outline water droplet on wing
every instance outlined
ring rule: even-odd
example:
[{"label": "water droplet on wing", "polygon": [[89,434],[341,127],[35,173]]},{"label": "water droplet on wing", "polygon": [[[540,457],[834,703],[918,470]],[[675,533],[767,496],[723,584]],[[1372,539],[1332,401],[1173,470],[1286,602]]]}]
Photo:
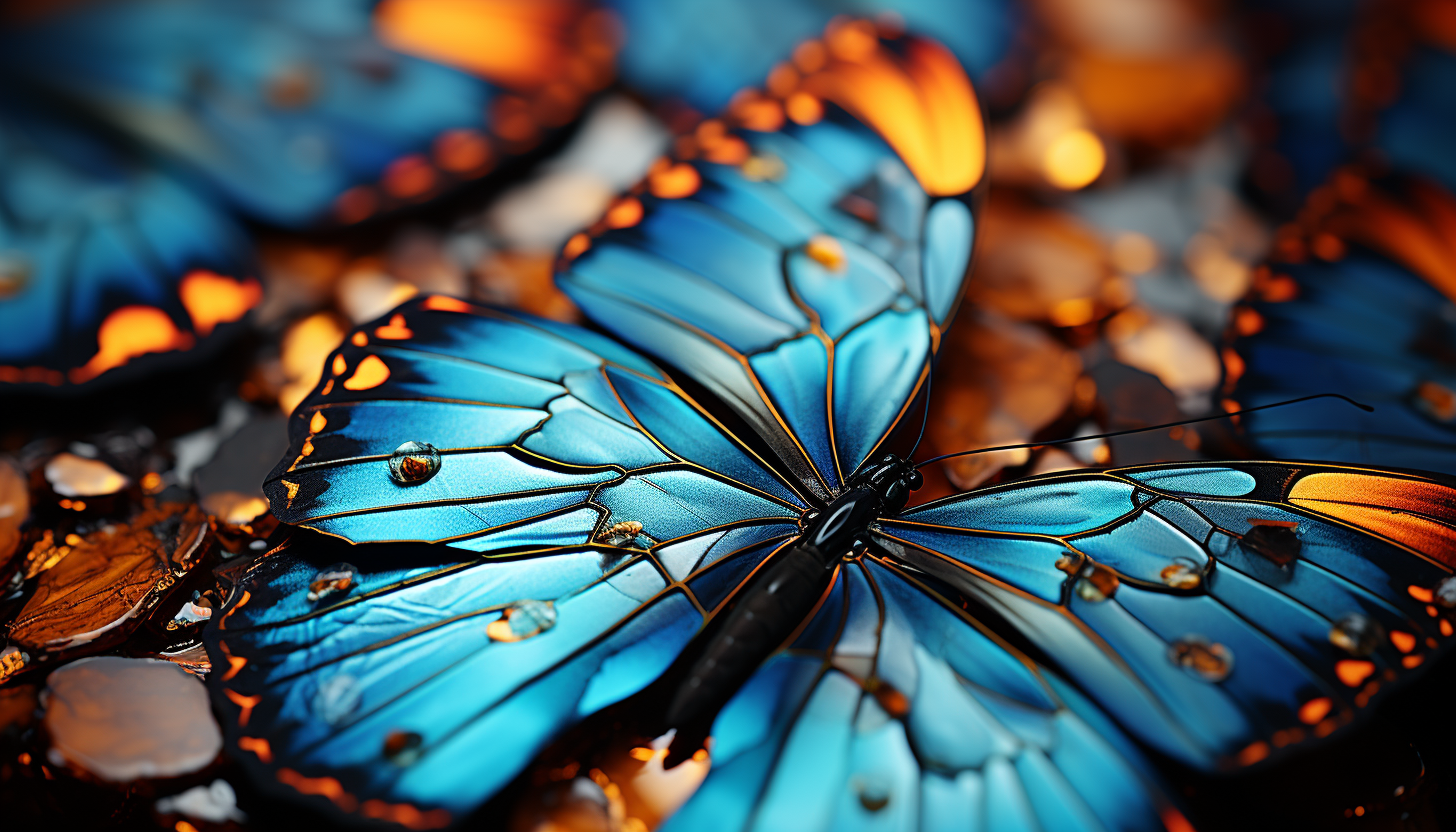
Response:
[{"label": "water droplet on wing", "polygon": [[357,582],[358,574],[356,569],[348,563],[336,563],[319,571],[309,583],[307,598],[311,603],[334,596],[347,594]]},{"label": "water droplet on wing", "polygon": [[1435,586],[1434,591],[1434,599],[1436,603],[1445,608],[1456,608],[1456,576],[1452,576],[1444,579]]},{"label": "water droplet on wing", "polygon": [[1363,657],[1369,655],[1376,650],[1384,636],[1383,629],[1379,623],[1360,613],[1351,613],[1342,617],[1332,625],[1329,634],[1330,642],[1351,655]]},{"label": "water droplet on wing", "polygon": [[422,751],[422,736],[416,732],[398,731],[392,731],[385,739],[383,749],[385,757],[395,764],[402,766],[407,766],[415,762],[419,757]]},{"label": "water droplet on wing", "polygon": [[1165,585],[1175,589],[1189,590],[1198,588],[1202,581],[1202,576],[1197,567],[1190,562],[1183,560],[1178,560],[1161,569],[1160,576]]},{"label": "water droplet on wing", "polygon": [[441,458],[437,449],[430,444],[411,440],[400,445],[393,453],[389,461],[390,476],[397,484],[405,486],[421,484],[429,480],[441,469]]},{"label": "water droplet on wing", "polygon": [[486,633],[492,640],[502,642],[516,642],[533,637],[554,627],[557,618],[553,603],[549,601],[523,600],[504,609],[501,617],[487,626]]},{"label": "water droplet on wing", "polygon": [[1186,636],[1170,644],[1169,657],[1172,662],[1208,682],[1219,682],[1227,678],[1233,667],[1233,655],[1226,647],[1218,643],[1211,643],[1199,636]]},{"label": "water droplet on wing", "polygon": [[1120,583],[1115,573],[1107,567],[1100,564],[1092,563],[1082,569],[1080,577],[1075,586],[1078,596],[1084,600],[1095,603],[1105,601],[1114,595]]}]

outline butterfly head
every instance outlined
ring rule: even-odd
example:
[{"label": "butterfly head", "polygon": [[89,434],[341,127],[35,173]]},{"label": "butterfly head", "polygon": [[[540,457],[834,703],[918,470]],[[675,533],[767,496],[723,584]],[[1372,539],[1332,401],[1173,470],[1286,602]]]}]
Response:
[{"label": "butterfly head", "polygon": [[920,471],[908,460],[901,459],[893,454],[887,454],[880,461],[869,466],[852,481],[851,488],[860,487],[870,488],[880,495],[882,502],[880,513],[886,516],[896,515],[905,508],[911,493],[923,486],[924,478]]}]

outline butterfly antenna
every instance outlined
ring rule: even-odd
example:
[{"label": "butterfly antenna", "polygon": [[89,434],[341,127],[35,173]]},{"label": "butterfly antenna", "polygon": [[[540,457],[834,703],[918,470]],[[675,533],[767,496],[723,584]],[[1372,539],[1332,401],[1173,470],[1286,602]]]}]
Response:
[{"label": "butterfly antenna", "polygon": [[930,408],[930,401],[931,387],[933,379],[933,363],[928,365],[926,377],[925,404],[922,413],[922,423],[916,440],[906,459],[911,459],[924,437],[928,422],[928,416]]},{"label": "butterfly antenna", "polygon": [[1322,393],[1250,408],[1133,429],[1047,441],[989,447],[940,455],[916,464],[917,469],[936,462],[956,457],[1001,451],[1036,448],[1068,444],[1090,440],[1104,439],[1169,428],[1190,424],[1228,418],[1258,411],[1286,406],[1321,398],[1333,398],[1341,400],[1366,412],[1373,412],[1374,408],[1343,395],[1334,393]]}]

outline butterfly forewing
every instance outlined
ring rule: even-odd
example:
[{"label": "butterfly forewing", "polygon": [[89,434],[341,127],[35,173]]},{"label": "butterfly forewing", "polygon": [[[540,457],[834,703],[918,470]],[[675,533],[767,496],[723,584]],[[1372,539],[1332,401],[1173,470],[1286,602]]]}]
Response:
[{"label": "butterfly forewing", "polygon": [[985,612],[987,623],[1027,640],[1133,736],[1164,753],[1197,767],[1224,768],[1257,763],[1278,750],[1326,736],[1356,718],[1378,695],[1444,650],[1452,632],[1447,581],[1455,563],[1456,489],[1428,479],[1363,469],[1277,463],[1216,463],[1056,475],[943,500],[880,522],[877,542],[894,562],[933,578],[954,604],[959,599]]}]

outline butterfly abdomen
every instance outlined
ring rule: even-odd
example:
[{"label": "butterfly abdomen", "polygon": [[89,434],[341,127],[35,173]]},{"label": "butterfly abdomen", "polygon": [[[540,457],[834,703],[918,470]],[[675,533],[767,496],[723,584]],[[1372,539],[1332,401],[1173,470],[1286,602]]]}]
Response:
[{"label": "butterfly abdomen", "polygon": [[885,502],[878,490],[867,487],[848,491],[806,525],[804,534],[780,553],[742,590],[736,603],[699,636],[700,650],[689,649],[678,662],[682,673],[665,713],[665,727],[678,731],[665,763],[668,767],[691,756],[701,746],[717,713],[769,656],[782,646],[808,618],[833,581],[835,567],[861,541]]}]

